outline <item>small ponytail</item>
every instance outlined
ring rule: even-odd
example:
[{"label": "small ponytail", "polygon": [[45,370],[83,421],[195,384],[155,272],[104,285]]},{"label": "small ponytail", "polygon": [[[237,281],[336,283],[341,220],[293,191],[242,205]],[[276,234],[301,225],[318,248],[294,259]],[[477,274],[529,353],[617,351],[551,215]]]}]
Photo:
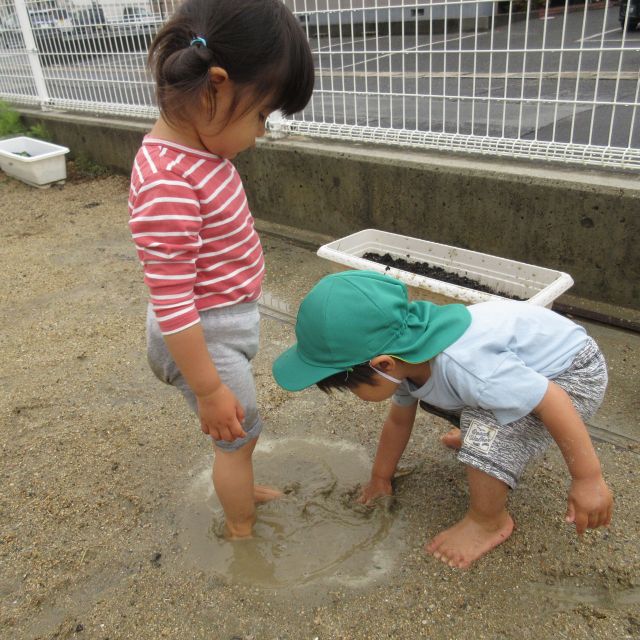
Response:
[{"label": "small ponytail", "polygon": [[203,81],[208,75],[208,69],[212,66],[213,54],[208,48],[200,47],[187,47],[178,50],[169,55],[162,65],[161,75],[165,83],[171,86],[179,87],[183,90],[187,89],[187,85],[192,83],[195,78],[202,77]]}]

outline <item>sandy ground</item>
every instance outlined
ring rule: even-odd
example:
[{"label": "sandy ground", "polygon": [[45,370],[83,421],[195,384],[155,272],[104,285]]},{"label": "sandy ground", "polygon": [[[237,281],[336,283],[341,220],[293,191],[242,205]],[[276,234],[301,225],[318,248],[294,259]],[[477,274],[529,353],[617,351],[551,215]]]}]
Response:
[{"label": "sandy ground", "polygon": [[[371,579],[336,582],[325,572],[323,579],[271,589],[197,563],[187,544],[185,507],[193,498],[194,481],[206,474],[211,449],[180,397],[154,379],[145,362],[143,324],[145,293],[126,227],[127,180],[119,176],[91,179],[72,174],[66,185],[38,191],[0,175],[2,246],[0,253],[1,368],[0,625],[0,638],[69,638],[114,639],[203,638],[220,640],[439,638],[592,638],[607,639],[640,638],[640,523],[638,450],[599,443],[597,447],[617,503],[611,530],[590,532],[580,540],[562,520],[568,478],[556,448],[530,468],[510,504],[518,528],[512,538],[466,573],[453,570],[423,554],[421,545],[464,513],[466,491],[462,467],[437,442],[446,424],[424,415],[402,462],[414,472],[398,481],[395,525],[386,532],[384,569]],[[265,318],[261,352],[254,367],[270,442],[298,438],[343,443],[372,457],[383,408],[350,400],[329,400],[316,391],[292,395],[278,389],[269,374],[271,359],[293,339],[290,326]],[[269,272],[266,287],[294,304],[325,268],[308,248],[263,235]],[[332,547],[331,532],[310,537],[309,556]]]}]

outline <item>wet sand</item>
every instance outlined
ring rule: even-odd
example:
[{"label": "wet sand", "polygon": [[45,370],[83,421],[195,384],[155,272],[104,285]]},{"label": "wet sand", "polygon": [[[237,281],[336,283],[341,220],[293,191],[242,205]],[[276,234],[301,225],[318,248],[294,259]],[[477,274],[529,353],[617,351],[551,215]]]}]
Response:
[{"label": "wet sand", "polygon": [[[0,306],[2,355],[0,414],[0,638],[181,639],[249,639],[508,638],[640,638],[639,449],[597,442],[605,473],[617,500],[612,528],[588,533],[580,541],[563,521],[568,476],[556,447],[529,469],[510,503],[518,529],[511,538],[467,572],[452,570],[423,553],[423,543],[464,514],[467,493],[463,469],[438,441],[448,424],[428,415],[421,415],[401,464],[412,472],[396,481],[396,504],[369,516],[354,512],[347,499],[355,483],[365,480],[385,408],[342,396],[330,399],[316,390],[290,395],[277,387],[269,374],[272,359],[293,340],[292,326],[265,316],[255,372],[266,430],[256,457],[258,479],[291,485],[283,504],[261,507],[256,540],[233,546],[215,536],[219,514],[206,482],[212,450],[180,396],[154,379],[145,361],[143,323],[146,295],[126,224],[127,179],[118,176],[89,180],[73,174],[64,186],[39,191],[0,175],[2,233]],[[263,235],[268,271],[265,288],[293,308],[313,282],[330,269],[307,248],[267,233]],[[612,375],[628,381],[639,373],[622,365]],[[621,332],[622,349],[636,350],[637,338]]]}]

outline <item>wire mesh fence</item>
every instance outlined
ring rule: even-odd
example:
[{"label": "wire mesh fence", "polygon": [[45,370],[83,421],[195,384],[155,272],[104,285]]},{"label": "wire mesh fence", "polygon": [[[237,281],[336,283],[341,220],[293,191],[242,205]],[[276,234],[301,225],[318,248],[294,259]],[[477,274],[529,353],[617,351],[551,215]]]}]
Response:
[{"label": "wire mesh fence", "polygon": [[174,7],[161,0],[136,0],[135,5],[122,0],[74,0],[69,2],[50,0],[0,0],[0,96],[12,102],[40,105],[44,108],[62,109],[145,118],[156,117],[157,111],[154,102],[152,81],[146,68],[146,52],[153,36]]},{"label": "wire mesh fence", "polygon": [[[300,20],[312,46],[317,74],[314,95],[306,110],[289,119],[272,118],[270,126],[281,131],[327,138],[580,163],[617,168],[640,169],[640,1],[536,0],[501,2],[478,0],[434,0],[430,2],[399,0],[284,0]],[[146,66],[146,50],[154,34],[174,8],[173,0],[0,0],[0,97],[15,103],[147,119],[157,116],[151,79]]]}]

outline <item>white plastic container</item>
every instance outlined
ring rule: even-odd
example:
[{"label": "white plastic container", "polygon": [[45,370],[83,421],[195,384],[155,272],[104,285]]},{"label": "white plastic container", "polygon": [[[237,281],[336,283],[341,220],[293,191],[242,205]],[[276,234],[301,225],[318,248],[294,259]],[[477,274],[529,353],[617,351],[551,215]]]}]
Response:
[{"label": "white plastic container", "polygon": [[[550,307],[555,299],[573,285],[573,279],[566,273],[460,248],[374,229],[366,229],[319,247],[318,255],[345,267],[386,273],[406,283],[413,299],[425,299],[441,304],[455,302],[474,303],[516,296],[532,304]],[[449,272],[470,278],[496,291],[498,296],[470,288],[415,274],[361,258],[367,251],[383,255],[388,253],[394,258],[401,258],[409,262],[427,263],[432,266],[438,266]]]},{"label": "white plastic container", "polygon": [[7,174],[33,186],[42,187],[49,186],[53,183],[64,181],[66,177],[66,160],[65,156],[70,150],[65,147],[25,136],[16,137],[0,140],[0,168]]}]

